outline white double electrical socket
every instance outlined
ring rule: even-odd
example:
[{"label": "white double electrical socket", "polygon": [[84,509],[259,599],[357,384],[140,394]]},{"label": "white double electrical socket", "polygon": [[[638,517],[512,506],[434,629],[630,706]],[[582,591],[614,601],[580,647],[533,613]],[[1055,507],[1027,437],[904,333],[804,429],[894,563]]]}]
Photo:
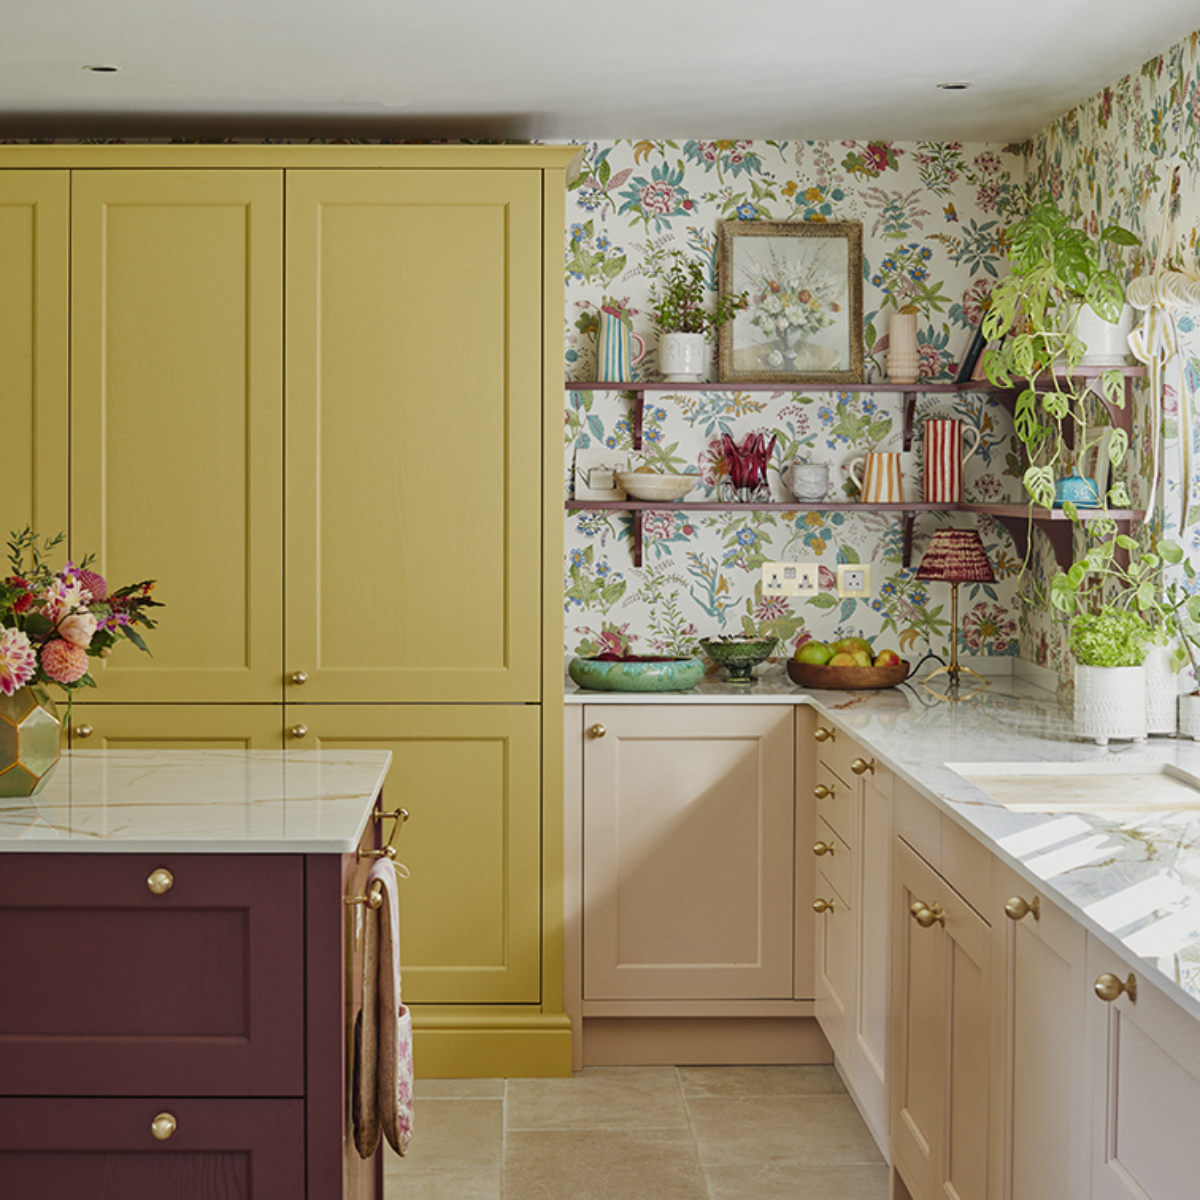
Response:
[{"label": "white double electrical socket", "polygon": [[805,596],[816,595],[819,589],[818,566],[817,562],[791,562],[787,563],[764,563],[762,569],[762,590],[764,596]]},{"label": "white double electrical socket", "polygon": [[839,598],[865,598],[870,596],[870,564],[839,564],[837,570],[837,593]]}]

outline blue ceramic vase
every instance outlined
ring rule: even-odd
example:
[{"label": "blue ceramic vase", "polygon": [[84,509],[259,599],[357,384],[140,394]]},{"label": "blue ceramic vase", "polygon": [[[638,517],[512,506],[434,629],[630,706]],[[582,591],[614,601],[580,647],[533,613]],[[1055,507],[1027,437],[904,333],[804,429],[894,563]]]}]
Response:
[{"label": "blue ceramic vase", "polygon": [[1055,486],[1054,508],[1061,508],[1068,502],[1073,503],[1078,508],[1097,508],[1100,502],[1098,487],[1094,479],[1077,475],[1059,478]]}]

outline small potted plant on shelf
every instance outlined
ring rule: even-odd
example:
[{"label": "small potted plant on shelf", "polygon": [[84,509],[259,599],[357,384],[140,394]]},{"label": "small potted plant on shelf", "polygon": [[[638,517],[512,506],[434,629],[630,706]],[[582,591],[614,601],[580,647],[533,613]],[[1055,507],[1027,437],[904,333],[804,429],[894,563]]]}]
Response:
[{"label": "small potted plant on shelf", "polygon": [[[1123,480],[1115,480],[1104,497],[1093,484],[1075,474],[1061,475],[1073,451],[1075,464],[1101,439],[1087,436],[1096,374],[1079,372],[1088,348],[1078,334],[1079,316],[1086,308],[1109,324],[1120,321],[1125,304],[1124,285],[1104,259],[1107,249],[1137,245],[1137,237],[1119,225],[1107,225],[1096,238],[1078,228],[1050,200],[1037,203],[1007,232],[1011,275],[992,288],[982,330],[990,345],[983,358],[986,375],[994,385],[1009,388],[1022,384],[1014,414],[1015,429],[1028,457],[1023,481],[1033,504],[1048,508],[1066,501],[1080,506],[1126,508],[1131,503]],[[1098,375],[1102,398],[1121,409],[1125,403],[1124,379],[1118,369],[1109,369]],[[1128,446],[1127,433],[1116,428],[1107,446],[1112,466],[1121,466]]]},{"label": "small potted plant on shelf", "polygon": [[659,350],[660,369],[666,380],[672,382],[702,381],[706,373],[708,353],[705,345],[712,342],[716,331],[749,304],[748,294],[718,296],[714,308],[707,307],[703,264],[674,249],[669,255],[670,263],[660,269],[654,282],[649,309],[660,333]]}]

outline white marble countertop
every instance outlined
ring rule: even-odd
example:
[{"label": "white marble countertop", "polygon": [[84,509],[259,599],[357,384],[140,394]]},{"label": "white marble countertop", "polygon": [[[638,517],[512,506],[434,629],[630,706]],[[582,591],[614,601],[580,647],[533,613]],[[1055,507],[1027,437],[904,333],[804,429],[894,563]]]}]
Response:
[{"label": "white marble countertop", "polygon": [[1072,703],[1021,679],[1001,676],[975,695],[954,703],[936,700],[917,684],[876,692],[801,691],[783,674],[756,681],[748,693],[708,679],[693,692],[646,694],[583,691],[567,680],[566,703],[812,703],[828,718],[871,748],[874,754],[1138,970],[1148,973],[1200,1020],[1200,810],[1138,810],[1094,812],[1012,812],[947,764],[1043,763],[1065,772],[1075,763],[1105,773],[1158,769],[1163,764],[1200,778],[1200,745],[1186,739],[1154,737],[1143,743],[1116,742],[1102,748],[1075,736]]},{"label": "white marble countertop", "polygon": [[161,852],[221,854],[238,853],[348,853],[356,850],[393,757],[386,751],[238,751],[232,750],[88,751],[65,753],[42,793],[26,799],[0,799],[0,852]]}]

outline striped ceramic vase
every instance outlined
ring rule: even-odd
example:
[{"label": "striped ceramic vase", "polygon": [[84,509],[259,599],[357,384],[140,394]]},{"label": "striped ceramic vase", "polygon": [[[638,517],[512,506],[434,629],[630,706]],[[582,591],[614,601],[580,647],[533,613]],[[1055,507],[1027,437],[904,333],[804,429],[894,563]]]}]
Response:
[{"label": "striped ceramic vase", "polygon": [[924,493],[926,502],[943,503],[959,503],[963,498],[963,465],[979,448],[979,432],[972,428],[967,432],[974,436],[974,443],[964,457],[962,450],[963,436],[963,423],[956,419],[932,419],[924,421]]},{"label": "striped ceramic vase", "polygon": [[[614,310],[602,306],[600,314],[597,348],[597,382],[622,382],[633,380],[632,366],[645,355],[645,341],[629,329]],[[636,342],[638,347],[636,353],[631,353],[631,342]]]}]

